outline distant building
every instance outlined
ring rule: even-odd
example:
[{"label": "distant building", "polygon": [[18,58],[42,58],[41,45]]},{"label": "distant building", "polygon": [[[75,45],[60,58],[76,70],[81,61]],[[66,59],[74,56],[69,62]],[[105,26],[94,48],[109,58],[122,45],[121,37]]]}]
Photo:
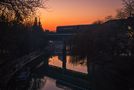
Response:
[{"label": "distant building", "polygon": [[94,24],[91,24],[87,25],[78,25],[64,26],[58,26],[56,30],[57,33],[73,33],[86,32],[88,30],[94,30],[100,25]]},{"label": "distant building", "polygon": [[118,19],[110,20],[104,23],[100,24],[93,24],[81,25],[77,25],[63,26],[58,26],[56,30],[57,33],[75,33],[88,32],[92,31],[93,32],[97,32],[101,30],[105,30],[103,31],[107,30],[116,31],[121,29],[126,30],[127,30],[127,27],[132,27],[130,28],[134,29],[134,17],[130,17],[126,19]]},{"label": "distant building", "polygon": [[33,27],[33,31],[38,32],[43,32],[44,31],[42,27],[42,25],[40,21],[40,17],[39,20],[36,16],[35,18]]}]

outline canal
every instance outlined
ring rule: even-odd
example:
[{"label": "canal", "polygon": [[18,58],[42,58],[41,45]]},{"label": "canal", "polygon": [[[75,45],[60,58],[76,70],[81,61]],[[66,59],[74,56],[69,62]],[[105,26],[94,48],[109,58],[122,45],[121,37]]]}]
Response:
[{"label": "canal", "polygon": [[[35,69],[30,70],[29,67],[26,67],[21,70],[15,74],[13,78],[12,78],[8,84],[8,90],[78,90],[76,89],[82,90],[87,90],[89,89],[85,89],[75,85],[68,83],[62,80],[61,80],[59,84],[59,80],[48,76],[47,69],[46,70],[44,65],[43,67],[43,62],[41,62],[41,63],[37,65]],[[83,73],[87,74],[86,60],[77,60],[76,57],[70,55],[66,55],[66,69],[74,71]],[[51,66],[55,66],[59,68],[62,68],[63,60],[63,55],[61,54],[55,54],[48,57],[48,64]],[[71,87],[75,87],[78,89],[73,88]],[[60,50],[62,50],[61,48]]]},{"label": "canal", "polygon": [[[79,72],[86,73],[87,73],[87,71],[86,60],[80,60],[82,61],[78,60],[72,60],[76,58],[73,56],[67,55],[66,58],[66,62],[67,60],[66,64],[66,68],[72,70]],[[62,56],[51,56],[49,59],[49,65],[58,66],[56,67],[61,67],[62,69],[62,62],[63,64],[62,60]],[[75,61],[76,61],[76,62],[75,63]],[[78,61],[80,62],[77,62]],[[86,62],[83,62],[84,61]]]},{"label": "canal", "polygon": [[[22,71],[17,72],[15,76],[11,79],[9,85],[8,90],[73,90],[75,89],[69,86],[71,85],[67,84],[61,84],[64,83],[67,83],[63,81],[60,82],[63,82],[61,83],[58,83],[59,80],[53,78],[46,75],[46,72],[43,65],[42,67],[41,64],[36,66],[39,68],[35,68],[35,69],[31,71],[31,69],[29,72],[28,68],[30,67],[26,67],[21,70]],[[71,56],[66,56],[67,62],[67,69],[68,69],[84,73],[87,73],[87,69],[85,64],[72,63],[71,61],[73,57]],[[48,58],[49,62],[49,65],[56,66],[61,68],[62,66],[62,60],[59,58],[62,56],[50,56],[52,57]],[[79,89],[82,90],[87,90],[85,89]],[[77,86],[73,85],[76,87],[79,87]]]}]

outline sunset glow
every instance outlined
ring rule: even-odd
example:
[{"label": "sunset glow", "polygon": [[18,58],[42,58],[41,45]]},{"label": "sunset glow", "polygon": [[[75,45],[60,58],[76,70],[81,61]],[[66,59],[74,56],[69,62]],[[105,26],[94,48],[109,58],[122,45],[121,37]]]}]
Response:
[{"label": "sunset glow", "polygon": [[50,0],[46,2],[47,9],[40,9],[40,11],[39,15],[41,18],[42,24],[44,29],[48,29],[52,31],[54,31],[55,30],[57,26],[68,25],[86,24],[89,24],[97,20],[103,20],[105,17],[110,15],[115,16],[116,10],[120,8],[122,3],[121,4],[121,0]]}]

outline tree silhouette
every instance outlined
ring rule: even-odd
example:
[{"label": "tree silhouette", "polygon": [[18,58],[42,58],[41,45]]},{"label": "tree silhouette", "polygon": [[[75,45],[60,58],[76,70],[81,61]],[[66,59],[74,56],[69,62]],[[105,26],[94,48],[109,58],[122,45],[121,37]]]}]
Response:
[{"label": "tree silhouette", "polygon": [[[87,58],[87,66],[90,79],[92,75],[92,80],[91,80],[93,85],[91,86],[94,86],[95,90],[111,90],[109,89],[103,89],[106,88],[111,88],[113,84],[113,90],[115,90],[121,88],[119,85],[115,86],[114,85],[110,80],[105,78],[104,75],[110,77],[108,78],[113,78],[119,82],[120,82],[125,79],[118,79],[116,75],[117,75],[124,78],[128,78],[129,76],[130,75],[126,76],[121,75],[119,68],[120,69],[124,72],[122,73],[127,73],[128,70],[131,75],[133,72],[129,71],[133,69],[133,61],[134,51],[133,47],[134,48],[133,44],[134,44],[134,34],[133,28],[134,24],[134,18],[130,17],[132,18],[117,20],[111,20],[102,24],[95,30],[90,30],[85,33],[77,34],[75,38],[73,40],[73,48],[74,54],[78,56],[83,58]],[[128,84],[130,84],[126,82],[125,85],[123,83],[119,83],[127,87]],[[129,68],[129,70],[123,69],[125,68]],[[82,59],[79,59],[80,63]],[[132,77],[128,79],[131,80]],[[128,60],[129,60],[129,62],[125,61]],[[133,82],[130,83],[133,85]],[[116,81],[113,82],[117,83]],[[121,65],[121,66],[118,65],[122,64]],[[109,71],[110,73],[110,74],[108,73]],[[105,85],[102,84],[106,83],[105,84]],[[114,72],[116,73],[111,73]],[[128,27],[129,25],[129,29]]]},{"label": "tree silhouette", "polygon": [[117,14],[116,17],[120,19],[123,19],[129,17],[133,17],[134,15],[134,0],[122,0],[123,6],[122,8],[117,10]]},{"label": "tree silhouette", "polygon": [[44,8],[44,0],[1,0],[0,3],[0,15],[3,15],[9,19],[13,19],[12,18],[18,21],[23,21],[23,19],[30,15],[30,14],[35,12],[37,8]]},{"label": "tree silhouette", "polygon": [[134,13],[134,0],[122,0],[123,4],[124,8],[123,6],[125,13],[126,13],[128,17],[132,17]]},{"label": "tree silhouette", "polygon": [[126,17],[126,15],[123,9],[118,9],[117,11],[116,18],[119,19],[125,19]]}]

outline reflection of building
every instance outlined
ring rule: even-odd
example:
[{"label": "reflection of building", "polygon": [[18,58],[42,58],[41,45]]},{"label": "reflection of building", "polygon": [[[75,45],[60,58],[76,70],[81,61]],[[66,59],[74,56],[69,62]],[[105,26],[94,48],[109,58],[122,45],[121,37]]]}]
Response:
[{"label": "reflection of building", "polygon": [[40,21],[40,17],[39,20],[36,16],[35,19],[33,27],[33,31],[39,32],[43,31],[42,25]]}]

